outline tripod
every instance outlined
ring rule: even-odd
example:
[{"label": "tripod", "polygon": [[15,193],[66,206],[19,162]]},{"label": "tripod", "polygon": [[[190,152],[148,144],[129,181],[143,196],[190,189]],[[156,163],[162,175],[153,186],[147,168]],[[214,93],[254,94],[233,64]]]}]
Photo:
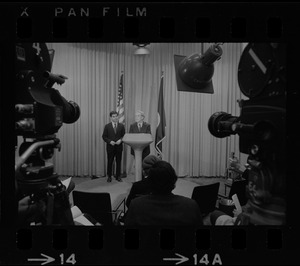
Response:
[{"label": "tripod", "polygon": [[22,153],[16,162],[15,166],[16,180],[19,188],[24,195],[29,195],[32,203],[42,200],[46,203],[46,210],[45,215],[38,218],[43,225],[74,225],[67,192],[65,187],[58,178],[59,176],[53,172],[54,169],[53,164],[49,164],[45,163],[45,159],[51,158],[53,154],[53,149],[59,147],[59,139],[54,138],[50,140],[31,142],[25,142],[21,145],[20,150]]}]

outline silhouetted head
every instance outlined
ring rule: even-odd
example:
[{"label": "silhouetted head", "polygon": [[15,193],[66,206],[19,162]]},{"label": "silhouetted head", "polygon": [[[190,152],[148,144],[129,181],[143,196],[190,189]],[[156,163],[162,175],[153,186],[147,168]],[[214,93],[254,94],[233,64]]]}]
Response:
[{"label": "silhouetted head", "polygon": [[149,172],[149,176],[148,176],[151,186],[151,190],[153,194],[169,194],[175,187],[176,182],[177,180],[177,176],[175,171],[171,164],[165,161],[158,161],[152,166]]},{"label": "silhouetted head", "polygon": [[162,160],[158,157],[154,155],[149,155],[145,157],[142,163],[142,168],[144,172],[144,175],[147,176],[149,175],[149,172],[151,168],[156,162],[160,161]]}]

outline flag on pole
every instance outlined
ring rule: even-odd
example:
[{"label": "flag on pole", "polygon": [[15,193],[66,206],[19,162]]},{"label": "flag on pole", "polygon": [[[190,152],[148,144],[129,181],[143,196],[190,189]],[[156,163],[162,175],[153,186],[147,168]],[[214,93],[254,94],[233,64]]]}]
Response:
[{"label": "flag on pole", "polygon": [[[121,71],[120,82],[119,81],[118,93],[117,104],[117,108],[116,110],[119,116],[119,123],[123,123],[125,126],[125,116],[124,99],[124,95],[123,76],[123,71]],[[125,177],[127,176],[126,171],[126,160],[127,162],[126,152],[125,152],[124,151],[123,160],[122,159],[123,163],[122,169],[123,167],[123,173],[121,177]],[[126,147],[128,145],[125,145],[124,150],[126,151]]]},{"label": "flag on pole", "polygon": [[165,137],[165,133],[166,121],[164,108],[163,91],[163,71],[162,73],[160,83],[159,95],[158,104],[158,121],[156,130],[155,143],[155,149],[157,153],[158,157],[162,158],[162,141],[163,141]]},{"label": "flag on pole", "polygon": [[117,110],[119,117],[119,123],[121,123],[125,124],[125,118],[124,105],[123,88],[123,72],[121,72],[120,82],[119,84],[118,93],[117,106]]}]

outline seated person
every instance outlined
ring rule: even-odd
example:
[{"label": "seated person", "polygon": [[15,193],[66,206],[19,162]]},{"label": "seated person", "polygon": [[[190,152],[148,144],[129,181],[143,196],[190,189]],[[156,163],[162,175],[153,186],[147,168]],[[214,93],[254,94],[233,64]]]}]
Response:
[{"label": "seated person", "polygon": [[129,207],[131,200],[141,195],[146,195],[150,194],[150,189],[149,180],[147,179],[149,172],[150,169],[155,162],[160,161],[160,160],[161,159],[154,155],[149,155],[145,157],[142,163],[142,167],[144,176],[144,179],[140,181],[134,182],[131,189],[126,201],[126,205],[129,209]]},{"label": "seated person", "polygon": [[214,210],[211,214],[210,216],[210,220],[212,225],[239,225],[241,221],[237,220],[237,218],[240,213],[238,213],[236,209],[233,211],[234,217],[232,217],[223,212],[218,210]]},{"label": "seated person", "polygon": [[192,199],[182,196],[173,194],[172,191],[175,187],[175,184],[177,180],[177,176],[173,167],[167,161],[159,161],[154,164],[150,170],[148,178],[151,190],[151,194],[138,197],[132,200],[125,219],[125,226],[199,226],[203,225],[201,212],[197,203]]},{"label": "seated person", "polygon": [[[265,175],[263,179],[261,175],[257,174],[257,169],[253,168],[250,170],[244,170],[243,177],[247,182],[245,194],[246,204],[241,206],[241,211],[234,210],[232,217],[220,211],[214,211],[211,215],[211,224],[214,225],[281,225],[285,224],[285,217],[286,205],[285,196],[280,189],[274,189],[272,182],[270,182],[272,176]],[[276,170],[276,181],[282,186],[281,180],[283,180],[284,176],[283,172]],[[264,167],[267,165],[266,169],[270,169],[266,163]],[[242,203],[241,198],[240,201]]]},{"label": "seated person", "polygon": [[250,223],[249,216],[245,214],[248,213],[250,209],[249,201],[243,206],[242,207],[242,211],[240,212],[236,209],[233,210],[233,217],[219,210],[215,210],[211,213],[210,217],[210,221],[212,225],[249,225]]}]

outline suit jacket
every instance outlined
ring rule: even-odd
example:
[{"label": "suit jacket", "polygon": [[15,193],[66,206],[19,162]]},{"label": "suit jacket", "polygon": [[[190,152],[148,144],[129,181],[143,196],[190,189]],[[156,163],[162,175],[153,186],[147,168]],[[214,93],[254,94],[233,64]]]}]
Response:
[{"label": "suit jacket", "polygon": [[203,225],[202,215],[199,207],[197,203],[192,199],[178,195],[170,194],[164,195],[152,195],[152,194],[141,196],[132,200],[128,209],[125,220],[125,226],[191,226],[195,226],[197,227]]},{"label": "suit jacket", "polygon": [[[151,127],[149,123],[143,122],[143,124],[140,131],[139,131],[138,127],[138,123],[136,122],[130,125],[129,133],[146,133],[151,134]],[[143,151],[143,158],[150,154],[150,145],[149,145],[145,147]],[[132,148],[131,149],[131,154],[134,155],[134,152]]]},{"label": "suit jacket", "polygon": [[109,123],[105,125],[104,130],[102,136],[103,140],[107,143],[106,148],[107,146],[107,151],[113,150],[115,148],[120,150],[121,151],[123,150],[123,146],[122,142],[120,145],[114,145],[114,146],[110,144],[111,141],[115,141],[115,142],[120,139],[122,139],[125,134],[125,128],[123,124],[119,123],[117,125],[117,129],[115,134],[114,129],[112,123]]},{"label": "suit jacket", "polygon": [[132,186],[129,194],[126,200],[126,206],[129,207],[131,200],[142,195],[146,195],[150,194],[151,190],[151,187],[149,183],[149,179],[147,178],[140,181],[134,182]]}]

